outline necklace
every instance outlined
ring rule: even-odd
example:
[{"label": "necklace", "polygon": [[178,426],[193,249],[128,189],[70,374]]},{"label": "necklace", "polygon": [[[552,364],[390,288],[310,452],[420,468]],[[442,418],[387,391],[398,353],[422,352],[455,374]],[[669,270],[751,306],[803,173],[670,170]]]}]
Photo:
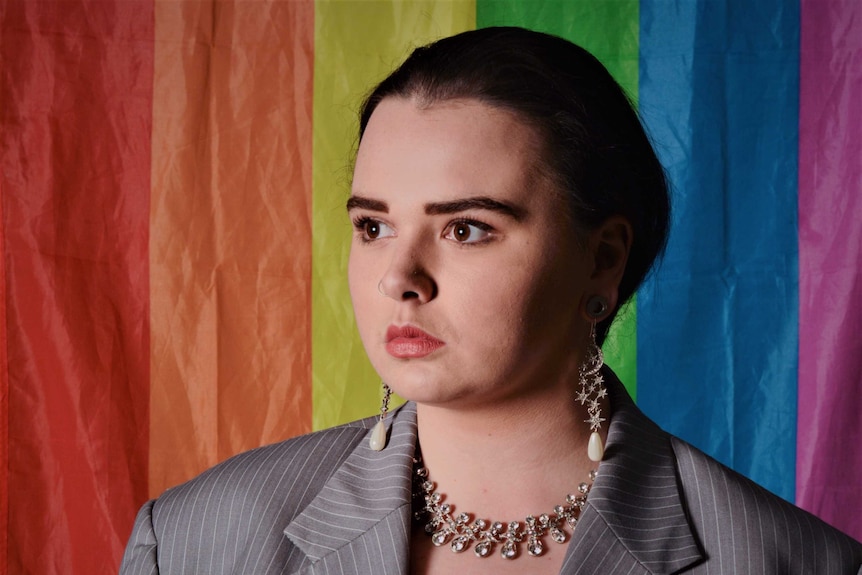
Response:
[{"label": "necklace", "polygon": [[596,469],[589,472],[590,483],[581,483],[578,487],[578,493],[567,495],[564,504],[555,506],[553,513],[527,516],[523,524],[517,521],[510,522],[506,527],[502,522],[477,519],[471,522],[471,515],[467,513],[454,514],[454,505],[442,502],[445,496],[435,490],[435,485],[429,478],[428,470],[422,465],[421,456],[414,458],[413,495],[414,521],[425,523],[424,532],[431,536],[433,545],[440,547],[448,543],[454,553],[461,553],[474,544],[473,551],[477,557],[488,557],[496,545],[501,544],[501,556],[506,559],[514,559],[519,556],[519,543],[526,541],[528,555],[535,557],[542,555],[545,548],[543,540],[548,534],[555,543],[565,543],[569,537],[564,528],[574,529],[586,502],[591,486],[597,475]]}]

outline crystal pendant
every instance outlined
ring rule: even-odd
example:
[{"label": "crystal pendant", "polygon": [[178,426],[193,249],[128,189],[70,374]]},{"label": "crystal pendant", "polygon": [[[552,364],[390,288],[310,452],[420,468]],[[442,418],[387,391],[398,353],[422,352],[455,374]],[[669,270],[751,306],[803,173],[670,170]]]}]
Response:
[{"label": "crystal pendant", "polygon": [[506,541],[503,545],[501,552],[502,557],[506,559],[514,559],[517,555],[517,546],[515,542],[511,541]]},{"label": "crystal pendant", "polygon": [[463,552],[467,547],[469,543],[469,538],[465,536],[459,536],[454,539],[451,544],[452,551],[458,553]]},{"label": "crystal pendant", "polygon": [[538,539],[531,539],[528,543],[527,549],[530,555],[535,557],[540,555],[544,552],[544,547],[542,541]]},{"label": "crystal pendant", "polygon": [[482,541],[475,546],[474,551],[475,555],[479,557],[487,557],[491,552],[492,548],[492,544],[487,541]]},{"label": "crystal pendant", "polygon": [[557,528],[552,528],[550,531],[551,538],[558,543],[564,543],[566,540],[566,536],[565,532]]},{"label": "crystal pendant", "polygon": [[441,529],[432,534],[432,543],[436,546],[441,546],[447,542],[450,536],[450,532],[445,529]]}]

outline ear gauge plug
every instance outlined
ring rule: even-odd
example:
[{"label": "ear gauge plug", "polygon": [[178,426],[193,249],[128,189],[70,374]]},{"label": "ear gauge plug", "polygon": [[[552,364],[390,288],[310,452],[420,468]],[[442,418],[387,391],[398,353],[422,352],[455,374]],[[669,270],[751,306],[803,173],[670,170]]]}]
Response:
[{"label": "ear gauge plug", "polygon": [[609,306],[607,299],[601,296],[595,295],[589,298],[586,305],[586,313],[595,321],[599,321],[607,311]]}]

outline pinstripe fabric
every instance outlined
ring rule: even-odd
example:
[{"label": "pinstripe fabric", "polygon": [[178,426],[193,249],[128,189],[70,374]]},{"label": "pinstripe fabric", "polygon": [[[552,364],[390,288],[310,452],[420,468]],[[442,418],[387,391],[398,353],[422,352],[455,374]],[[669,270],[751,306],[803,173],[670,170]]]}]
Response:
[{"label": "pinstripe fabric", "polygon": [[[668,436],[639,412],[620,385],[612,383],[608,386],[614,411],[606,447],[606,454],[589,498],[590,512],[584,519],[592,520],[591,529],[601,530],[602,535],[593,534],[587,539],[583,530],[577,534],[577,540],[588,539],[582,545],[601,548],[619,542],[640,568],[630,567],[636,572],[673,573],[700,561],[702,555],[688,522],[676,478],[675,463]],[[603,569],[620,559],[609,554],[599,563]],[[575,568],[579,562],[574,559],[582,553],[573,552],[569,554]],[[597,567],[598,556],[593,556],[586,564]],[[575,573],[592,572],[575,569]],[[607,380],[614,379],[609,372]],[[593,511],[599,516],[594,520]],[[614,569],[622,568],[615,564]]]},{"label": "pinstripe fabric", "polygon": [[189,482],[165,492],[158,500],[149,502],[140,510],[121,568],[121,574],[160,574],[395,573],[406,572],[410,509],[410,473],[416,437],[415,409],[400,409],[388,419],[393,427],[389,445],[382,453],[368,449],[367,435],[374,419],[363,420],[241,454],[217,466]]},{"label": "pinstripe fabric", "polygon": [[[140,512],[120,570],[124,575],[171,574],[406,574],[409,568],[410,478],[416,439],[416,407],[409,403],[391,415],[391,438],[385,451],[373,452],[366,446],[373,418],[330,429],[239,455],[148,503]],[[862,574],[862,545],[729,470],[687,444],[663,432],[637,409],[612,373],[607,373],[613,411],[605,457],[560,572],[565,575],[598,573],[787,574]]]},{"label": "pinstripe fabric", "polygon": [[709,563],[699,573],[791,573],[847,573],[862,572],[862,546],[846,536],[836,536],[835,530],[820,520],[777,497],[733,471],[729,470],[690,445],[675,438],[672,443],[678,462],[686,503],[691,512],[692,524],[701,537],[701,545],[712,551]]},{"label": "pinstripe fabric", "polygon": [[662,431],[636,407],[610,371],[607,376],[613,411],[605,457],[590,495],[588,505],[566,557],[562,573],[589,573],[794,574],[862,574],[862,545],[818,519],[770,493],[686,443]]}]

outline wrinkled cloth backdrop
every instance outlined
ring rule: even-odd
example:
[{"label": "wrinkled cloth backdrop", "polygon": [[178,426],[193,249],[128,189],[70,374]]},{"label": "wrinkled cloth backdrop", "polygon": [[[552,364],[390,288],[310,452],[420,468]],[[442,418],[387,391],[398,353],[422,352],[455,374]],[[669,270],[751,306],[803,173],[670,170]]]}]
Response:
[{"label": "wrinkled cloth backdrop", "polygon": [[506,1],[196,1],[110,0],[94,2],[7,0],[0,3],[0,131],[2,214],[0,291],[0,569],[13,573],[114,573],[137,509],[148,498],[241,450],[375,413],[381,390],[355,332],[344,274],[351,228],[344,212],[360,97],[415,46],[472,27],[507,24],[553,32],[586,46],[605,63],[637,103],[673,184],[674,226],[666,258],[616,327],[608,347],[609,364],[616,368],[641,407],[664,427],[857,538],[862,538],[862,238],[862,3],[855,0],[638,0],[542,2]]}]

